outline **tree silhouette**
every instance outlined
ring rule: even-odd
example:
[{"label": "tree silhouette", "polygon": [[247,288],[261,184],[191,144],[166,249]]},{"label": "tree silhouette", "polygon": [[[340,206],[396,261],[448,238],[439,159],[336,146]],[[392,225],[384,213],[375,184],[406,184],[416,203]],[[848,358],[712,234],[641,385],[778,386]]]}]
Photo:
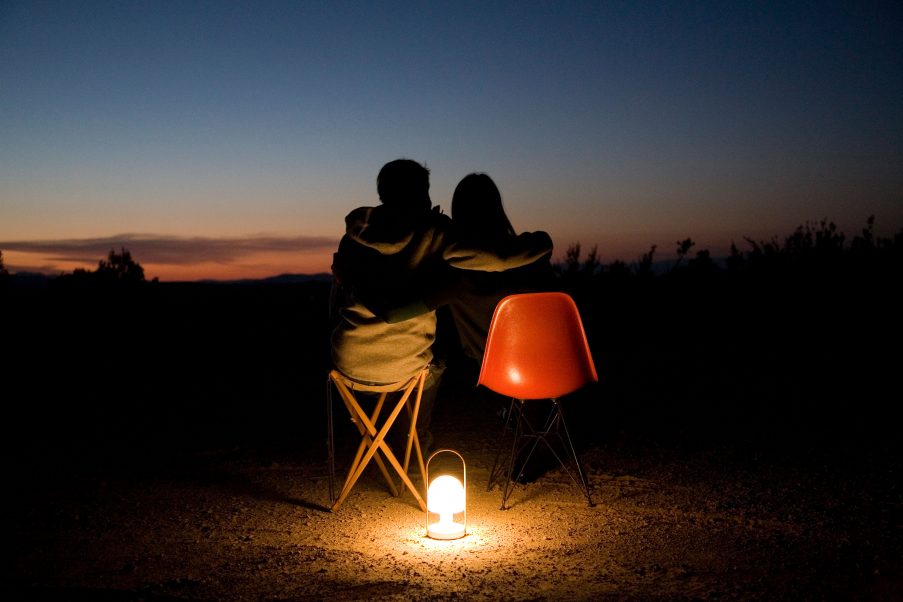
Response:
[{"label": "tree silhouette", "polygon": [[678,268],[687,254],[694,245],[695,247],[695,242],[688,238],[684,240],[676,242],[677,246],[677,258],[671,269],[672,271]]},{"label": "tree silhouette", "polygon": [[580,266],[581,245],[578,241],[567,248],[564,263],[566,273],[571,274],[578,273]]},{"label": "tree silhouette", "polygon": [[850,247],[850,251],[858,258],[867,259],[871,259],[884,241],[880,239],[876,240],[874,233],[874,216],[870,216],[867,221],[866,228],[863,229],[860,236],[855,236],[851,242]]},{"label": "tree silhouette", "polygon": [[[834,222],[825,219],[800,225],[788,236],[781,238],[776,236],[769,240],[755,240],[749,237],[743,237],[750,250],[742,251],[732,241],[728,256],[717,260],[705,249],[696,251],[694,258],[689,255],[696,244],[691,238],[676,241],[676,259],[667,274],[668,278],[690,276],[697,282],[710,278],[715,279],[726,273],[733,279],[792,278],[803,273],[808,277],[834,278],[843,273],[867,270],[871,272],[899,275],[903,261],[903,229],[888,237],[880,237],[874,233],[875,217],[870,216],[860,234],[849,239],[839,230]],[[582,246],[577,241],[568,247],[563,262],[555,266],[557,273],[562,276],[564,287],[582,287],[598,280],[610,280],[609,276],[614,276],[620,281],[629,281],[631,276],[654,280],[657,276],[653,269],[653,258],[657,248],[655,244],[634,263],[629,266],[620,259],[604,265],[598,259],[597,247],[593,247],[585,261],[581,256]]]},{"label": "tree silhouette", "polygon": [[745,261],[742,253],[732,240],[730,248],[730,253],[726,261],[726,266],[729,272],[737,273],[744,267]]},{"label": "tree silhouette", "polygon": [[100,260],[95,271],[77,268],[70,274],[63,274],[55,281],[61,286],[73,286],[90,289],[95,288],[130,288],[140,285],[144,285],[146,281],[143,267],[133,259],[130,252],[122,247],[120,252],[111,249],[106,259]]},{"label": "tree silhouette", "polygon": [[698,251],[695,258],[689,260],[687,268],[696,274],[704,274],[704,275],[713,273],[717,270],[717,266],[712,259],[708,250],[705,249]]},{"label": "tree silhouette", "polygon": [[2,251],[0,251],[0,286],[4,285],[9,279],[9,275],[7,270],[5,267],[2,254]]},{"label": "tree silhouette", "polygon": [[583,263],[582,270],[585,276],[591,277],[596,274],[597,270],[601,267],[601,263],[598,257],[598,246],[594,245],[590,251],[587,258]]},{"label": "tree silhouette", "polygon": [[648,252],[642,254],[636,267],[636,274],[644,278],[649,278],[654,275],[653,266],[654,256],[658,245],[653,244]]},{"label": "tree silhouette", "polygon": [[97,269],[95,273],[99,279],[105,282],[130,283],[138,283],[145,282],[144,270],[142,266],[133,260],[129,251],[121,247],[121,253],[117,253],[111,249],[107,259],[99,261]]}]

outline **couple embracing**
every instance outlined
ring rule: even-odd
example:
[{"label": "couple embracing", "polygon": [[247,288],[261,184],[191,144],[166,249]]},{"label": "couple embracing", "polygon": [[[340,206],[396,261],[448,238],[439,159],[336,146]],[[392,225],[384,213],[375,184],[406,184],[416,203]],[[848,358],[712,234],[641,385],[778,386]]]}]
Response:
[{"label": "couple embracing", "polygon": [[499,300],[510,293],[551,288],[553,278],[551,266],[552,241],[546,232],[516,233],[503,209],[500,191],[488,175],[476,172],[463,178],[454,191],[450,218],[433,206],[429,194],[429,169],[413,160],[400,159],[385,164],[377,177],[378,206],[357,208],[346,216],[346,230],[333,261],[336,325],[331,338],[333,367],[351,379],[365,385],[381,385],[405,381],[430,366],[418,420],[419,435],[426,443],[431,439],[428,429],[432,407],[445,364],[434,353],[437,323],[436,309],[448,306],[464,356],[481,362],[492,311]]}]

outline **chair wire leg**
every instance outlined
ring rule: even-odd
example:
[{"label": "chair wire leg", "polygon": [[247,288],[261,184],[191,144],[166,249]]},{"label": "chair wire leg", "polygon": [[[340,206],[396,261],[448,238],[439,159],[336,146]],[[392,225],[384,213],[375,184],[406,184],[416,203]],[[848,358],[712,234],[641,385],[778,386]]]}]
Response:
[{"label": "chair wire leg", "polygon": [[503,447],[504,435],[508,431],[511,419],[515,399],[511,399],[505,422],[500,437],[492,467],[489,474],[489,480],[487,486],[487,491],[491,491],[501,476],[501,472],[503,469],[499,464]]},{"label": "chair wire leg", "polygon": [[[518,480],[522,478],[529,463],[541,440],[552,455],[558,462],[573,482],[582,489],[589,507],[595,506],[592,499],[590,487],[585,470],[573,444],[566,422],[560,399],[551,399],[552,407],[540,430],[536,430],[526,418],[524,404],[522,400],[516,407],[513,399],[510,414],[517,412],[515,419],[515,431],[503,487],[502,510],[507,509],[507,502],[515,487]],[[563,457],[551,440],[552,435],[556,438],[560,447],[565,448]],[[516,458],[529,448],[526,456],[521,462]],[[569,465],[572,460],[577,476]],[[494,465],[491,477],[497,471]]]},{"label": "chair wire leg", "polygon": [[[565,422],[560,401],[556,399],[551,399],[552,407],[548,418],[542,432],[537,433],[537,439],[534,445],[534,450],[540,438],[548,450],[574,484],[582,488],[590,507],[593,506],[589,493],[588,482],[584,476],[585,472],[573,445]],[[551,436],[555,437],[561,448],[559,451],[551,442]],[[575,468],[580,481],[574,476]],[[560,452],[564,453],[567,460],[561,457]],[[560,434],[563,427],[565,438]],[[572,459],[575,466],[569,466]]]},{"label": "chair wire leg", "polygon": [[512,445],[511,454],[509,458],[508,467],[503,487],[503,494],[502,503],[500,509],[503,510],[507,509],[507,501],[514,489],[513,472],[521,437],[523,414],[523,401],[518,400],[516,405],[513,399],[511,412],[518,411],[515,421],[515,430]]},{"label": "chair wire leg", "polygon": [[[554,425],[556,416],[554,404],[540,431],[535,430],[525,417],[523,423],[530,431],[527,435],[522,435],[522,438],[529,437],[533,439],[532,446],[526,457],[521,464],[518,473],[517,480],[523,479],[526,468],[538,446],[541,440],[549,448],[551,449],[547,436]],[[554,449],[552,449],[553,456],[556,455]]]},{"label": "chair wire leg", "polygon": [[[565,419],[560,401],[555,400],[558,410],[558,414],[567,442],[567,446],[572,456],[576,466],[576,469],[581,481],[583,490],[589,507],[594,506],[591,496],[589,484],[585,474],[585,471],[573,445]],[[570,477],[574,480],[573,476]]]}]

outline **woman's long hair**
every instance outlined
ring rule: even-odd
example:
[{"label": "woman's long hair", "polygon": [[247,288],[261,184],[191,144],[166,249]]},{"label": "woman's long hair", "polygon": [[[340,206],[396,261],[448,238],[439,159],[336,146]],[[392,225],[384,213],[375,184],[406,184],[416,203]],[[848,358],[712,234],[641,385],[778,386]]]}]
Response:
[{"label": "woman's long hair", "polygon": [[515,236],[516,233],[503,208],[500,191],[491,178],[484,173],[473,173],[464,177],[459,183],[454,191],[451,208],[452,218],[461,236],[468,239],[489,242],[501,241],[510,236]]}]

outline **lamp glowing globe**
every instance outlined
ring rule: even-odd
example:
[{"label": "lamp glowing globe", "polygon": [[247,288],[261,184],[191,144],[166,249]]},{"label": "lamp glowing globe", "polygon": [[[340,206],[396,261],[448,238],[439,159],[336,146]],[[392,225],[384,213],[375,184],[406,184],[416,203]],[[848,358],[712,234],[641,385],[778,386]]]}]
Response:
[{"label": "lamp glowing globe", "polygon": [[449,475],[442,475],[433,480],[427,491],[427,502],[428,512],[438,514],[439,520],[428,525],[427,534],[434,539],[456,539],[462,537],[465,533],[465,525],[454,521],[454,515],[465,511],[466,505],[466,498],[464,488],[458,479]]}]

